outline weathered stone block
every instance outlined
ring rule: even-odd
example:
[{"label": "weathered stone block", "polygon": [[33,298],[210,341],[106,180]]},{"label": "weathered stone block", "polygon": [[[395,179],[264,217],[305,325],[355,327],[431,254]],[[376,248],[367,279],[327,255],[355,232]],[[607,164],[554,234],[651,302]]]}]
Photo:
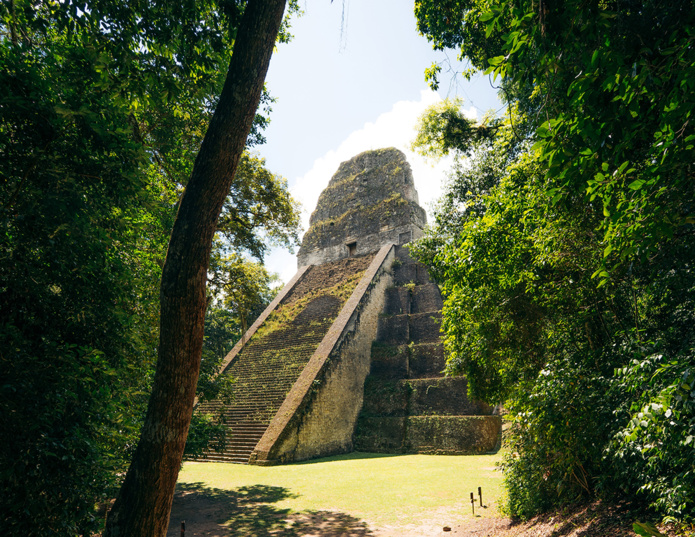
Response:
[{"label": "weathered stone block", "polygon": [[433,283],[427,283],[425,284],[416,286],[412,291],[412,298],[411,313],[421,313],[426,312],[441,311],[443,303],[439,287]]},{"label": "weathered stone block", "polygon": [[498,440],[501,429],[501,416],[415,416],[407,418],[405,445],[406,450],[410,452],[440,454],[473,454],[494,451],[498,446]]},{"label": "weathered stone block", "polygon": [[364,416],[403,416],[407,413],[408,399],[410,390],[410,386],[401,380],[380,379],[370,376],[365,383],[364,392],[364,400],[361,414]]},{"label": "weathered stone block", "polygon": [[406,422],[406,418],[402,417],[360,417],[357,422],[356,430],[353,444],[356,451],[373,452],[381,452],[392,453],[401,451],[405,432]]},{"label": "weathered stone block", "polygon": [[393,315],[391,316],[380,316],[379,321],[377,335],[377,341],[383,343],[396,344],[396,345],[404,343],[408,341],[409,331],[409,324],[408,315]]},{"label": "weathered stone block", "polygon": [[386,290],[386,297],[385,313],[390,315],[393,314],[406,314],[410,313],[411,307],[411,295],[409,289],[402,287],[394,287]]},{"label": "weathered stone block", "polygon": [[398,244],[419,238],[426,223],[426,213],[419,205],[411,170],[404,154],[395,148],[388,148],[362,153],[342,163],[319,198],[317,206],[310,219],[310,227],[305,234],[298,255],[298,265],[319,264],[334,260],[375,251],[385,244]]},{"label": "weathered stone block", "polygon": [[410,256],[410,251],[407,246],[396,246],[395,252],[396,258],[400,264],[405,265],[416,265],[418,262]]},{"label": "weathered stone block", "polygon": [[409,409],[410,415],[460,415],[488,415],[492,413],[492,408],[487,404],[477,401],[471,401],[467,394],[467,380],[463,377],[443,377],[441,378],[419,379],[412,379],[408,381],[411,387]]},{"label": "weathered stone block", "polygon": [[397,285],[405,285],[411,283],[418,284],[418,274],[417,265],[413,264],[403,264],[394,268],[394,283]]},{"label": "weathered stone block", "polygon": [[371,365],[370,374],[377,378],[393,378],[397,379],[407,377],[408,371],[408,348],[404,345],[398,346],[373,343],[371,350]]},{"label": "weathered stone block", "polygon": [[420,264],[402,264],[402,265],[394,267],[394,281],[396,285],[405,285],[409,284],[422,285],[430,282],[429,275],[425,267]]},{"label": "weathered stone block", "polygon": [[415,378],[440,376],[446,365],[446,361],[442,342],[437,343],[427,343],[414,345],[410,348],[409,361],[409,378]]},{"label": "weathered stone block", "polygon": [[408,332],[409,340],[416,343],[435,342],[440,341],[441,312],[427,312],[429,313],[413,314],[409,316],[409,325]]}]

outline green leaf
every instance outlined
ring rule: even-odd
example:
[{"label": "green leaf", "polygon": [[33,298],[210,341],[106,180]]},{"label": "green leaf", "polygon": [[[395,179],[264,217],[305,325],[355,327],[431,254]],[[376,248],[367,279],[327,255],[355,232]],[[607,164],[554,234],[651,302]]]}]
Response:
[{"label": "green leaf", "polygon": [[654,525],[648,522],[641,522],[637,521],[633,523],[633,531],[638,535],[645,537],[668,537],[668,536],[658,531]]}]

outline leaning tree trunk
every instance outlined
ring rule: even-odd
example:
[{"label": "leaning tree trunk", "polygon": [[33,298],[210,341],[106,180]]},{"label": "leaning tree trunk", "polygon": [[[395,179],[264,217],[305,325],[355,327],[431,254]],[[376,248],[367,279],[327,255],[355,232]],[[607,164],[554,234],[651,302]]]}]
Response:
[{"label": "leaning tree trunk", "polygon": [[211,244],[219,214],[230,187],[257,109],[269,63],[283,16],[285,0],[249,0],[240,25],[222,94],[195,162],[191,178],[182,199],[170,240],[162,277],[160,295],[161,311],[158,359],[152,392],[140,439],[132,462],[106,523],[105,537],[152,537],[166,535],[175,485],[180,467],[192,413],[202,351],[204,318],[206,306],[206,284]]}]

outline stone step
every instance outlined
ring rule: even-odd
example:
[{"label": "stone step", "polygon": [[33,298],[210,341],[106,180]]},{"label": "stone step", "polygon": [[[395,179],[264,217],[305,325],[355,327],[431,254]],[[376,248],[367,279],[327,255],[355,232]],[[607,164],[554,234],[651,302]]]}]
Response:
[{"label": "stone step", "polygon": [[229,405],[221,403],[213,405],[204,404],[206,405],[201,405],[200,409],[212,409],[217,410],[222,408],[235,410],[238,409],[250,409],[257,410],[273,406],[272,403],[278,402],[279,398],[274,400],[260,401],[237,401]]},{"label": "stone step", "polygon": [[392,287],[386,290],[385,301],[384,314],[389,315],[398,315],[402,314],[436,312],[441,311],[443,303],[439,287],[435,284],[430,282],[421,285]]},{"label": "stone step", "polygon": [[232,440],[246,440],[250,438],[254,438],[258,439],[264,434],[267,427],[262,429],[248,430],[239,429],[232,427],[230,429],[230,436]]},{"label": "stone step", "polygon": [[409,345],[404,344],[394,345],[376,342],[371,347],[371,364],[370,374],[380,378],[389,378],[393,379],[434,377],[443,376],[443,371],[446,365],[443,345],[441,341],[434,343],[424,343]]},{"label": "stone step", "polygon": [[467,395],[467,383],[465,377],[441,377],[417,379],[382,379],[369,376],[365,384],[362,416],[372,417],[417,416],[438,415],[442,416],[453,415],[489,415],[493,413],[493,408],[482,402],[469,399]]},{"label": "stone step", "polygon": [[355,449],[359,451],[397,453],[468,454],[487,453],[499,449],[498,441],[501,429],[501,417],[496,415],[488,416],[421,416],[399,417],[359,417],[355,435]]},{"label": "stone step", "polygon": [[249,452],[253,450],[258,443],[258,439],[253,438],[247,441],[239,441],[241,440],[233,441],[228,441],[226,445],[227,447],[226,451],[235,453],[248,450]]},{"label": "stone step", "polygon": [[385,344],[397,345],[413,343],[437,343],[441,341],[440,335],[441,316],[441,312],[428,312],[424,313],[391,315],[383,315],[379,318],[376,341]]},{"label": "stone step", "polygon": [[211,456],[201,457],[197,460],[201,462],[222,462],[238,464],[248,464],[248,457],[241,455],[237,456],[229,455],[209,455]]}]

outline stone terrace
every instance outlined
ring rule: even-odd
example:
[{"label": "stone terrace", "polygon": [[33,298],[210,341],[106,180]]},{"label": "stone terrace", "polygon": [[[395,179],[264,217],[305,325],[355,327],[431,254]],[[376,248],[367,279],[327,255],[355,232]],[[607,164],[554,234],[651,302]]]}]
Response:
[{"label": "stone terrace", "polygon": [[437,285],[431,282],[425,266],[413,260],[404,247],[396,247],[397,260],[394,264],[394,286],[386,290],[385,310],[379,320],[378,333],[371,350],[371,369],[364,386],[364,402],[355,433],[355,449],[359,451],[395,453],[406,452],[442,454],[463,454],[487,452],[498,448],[501,423],[500,417],[492,415],[492,408],[483,402],[471,400],[467,395],[467,385],[465,377],[444,377],[445,359],[440,333],[442,299]]},{"label": "stone terrace", "polygon": [[229,405],[216,401],[201,404],[198,410],[222,416],[229,429],[226,450],[222,453],[209,452],[200,460],[247,463],[251,454],[314,352],[326,334],[372,259],[373,255],[345,259],[311,267],[276,308],[224,371],[237,379],[234,401]]}]

